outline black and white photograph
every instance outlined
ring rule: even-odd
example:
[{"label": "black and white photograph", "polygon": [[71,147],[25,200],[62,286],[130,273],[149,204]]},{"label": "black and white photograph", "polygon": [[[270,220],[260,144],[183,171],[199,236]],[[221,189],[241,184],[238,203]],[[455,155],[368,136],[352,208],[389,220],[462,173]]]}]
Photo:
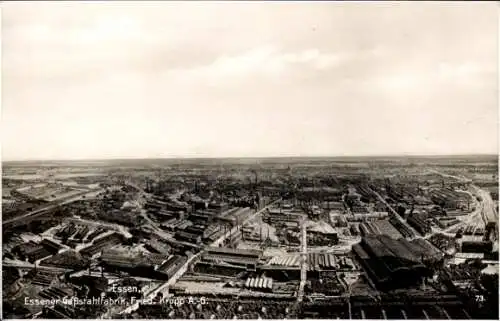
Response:
[{"label": "black and white photograph", "polygon": [[498,146],[499,142],[499,2],[463,1],[67,1],[6,1],[1,4],[1,121],[2,319],[274,319],[499,320]]}]

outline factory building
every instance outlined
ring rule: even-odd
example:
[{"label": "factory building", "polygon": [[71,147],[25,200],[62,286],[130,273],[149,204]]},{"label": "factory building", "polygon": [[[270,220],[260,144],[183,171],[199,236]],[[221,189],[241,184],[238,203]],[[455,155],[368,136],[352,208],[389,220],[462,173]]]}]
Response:
[{"label": "factory building", "polygon": [[213,221],[215,216],[214,213],[207,211],[198,211],[189,215],[189,220],[190,220],[195,223],[200,224],[208,225],[209,224]]},{"label": "factory building", "polygon": [[328,270],[332,270],[339,269],[339,262],[337,262],[337,259],[334,254],[309,253],[307,257],[308,267],[310,271]]},{"label": "factory building", "polygon": [[43,287],[47,287],[51,285],[54,281],[56,281],[61,273],[59,272],[36,270],[33,278],[31,282],[31,284],[38,285]]},{"label": "factory building", "polygon": [[53,254],[42,245],[37,243],[33,241],[29,241],[29,242],[21,244],[15,247],[12,251],[14,254],[19,256],[22,260],[26,260],[32,263],[43,258],[49,257]]},{"label": "factory building", "polygon": [[346,215],[339,215],[337,216],[336,225],[338,227],[342,227],[344,228],[348,226],[348,222],[346,217],[344,216]]},{"label": "factory building", "polygon": [[173,276],[182,266],[186,262],[187,258],[185,256],[177,255],[170,256],[159,254],[149,254],[129,255],[129,254],[112,250],[104,251],[101,257],[101,263],[107,270],[128,272],[131,275],[144,277],[161,280],[167,280]]},{"label": "factory building", "polygon": [[301,271],[300,266],[289,266],[267,265],[260,265],[256,268],[258,273],[265,273],[266,276],[270,277],[274,280],[281,282],[286,282],[294,280],[296,281],[301,279]]},{"label": "factory building", "polygon": [[298,226],[298,223],[302,217],[302,214],[294,213],[288,211],[286,212],[279,211],[273,210],[268,210],[263,216],[263,220],[264,222],[272,225],[285,222],[292,222],[297,224]]},{"label": "factory building", "polygon": [[237,249],[223,248],[209,247],[203,257],[203,261],[210,261],[215,262],[220,261],[232,264],[233,265],[242,266],[251,271],[255,271],[258,263],[262,256],[262,251],[256,250],[249,250]]},{"label": "factory building", "polygon": [[188,259],[184,256],[178,255],[174,255],[156,269],[155,271],[166,276],[169,279],[182,267],[187,260]]},{"label": "factory building", "polygon": [[64,252],[60,253],[48,258],[41,261],[40,265],[44,266],[48,266],[62,268],[70,270],[78,270],[85,269],[89,265],[90,261],[79,253],[71,250]]},{"label": "factory building", "polygon": [[215,210],[217,213],[221,213],[228,210],[230,205],[224,202],[210,202],[212,203],[208,203],[208,209],[210,209]]},{"label": "factory building", "polygon": [[145,248],[150,252],[159,254],[168,255],[171,251],[171,247],[166,244],[160,243],[159,241],[153,240],[145,244]]},{"label": "factory building", "polygon": [[489,241],[463,241],[461,244],[461,252],[464,253],[484,253],[482,254],[491,253],[493,250],[493,242]]},{"label": "factory building", "polygon": [[143,220],[143,218],[135,213],[121,210],[114,210],[110,211],[98,211],[98,218],[104,221],[116,223],[131,227],[140,225]]},{"label": "factory building", "polygon": [[179,231],[174,234],[174,238],[177,240],[194,244],[200,244],[202,240],[202,235],[198,234],[191,233],[183,231]]},{"label": "factory building", "polygon": [[341,212],[345,210],[345,206],[344,206],[343,202],[327,201],[325,201],[320,204],[320,207],[325,210],[331,210],[339,212]]},{"label": "factory building", "polygon": [[63,247],[59,244],[51,240],[47,239],[43,239],[40,243],[43,247],[47,249],[47,251],[53,254],[55,254],[59,252],[62,248]]},{"label": "factory building", "polygon": [[466,193],[462,192],[455,191],[449,188],[443,188],[445,189],[434,190],[430,193],[431,199],[434,203],[440,206],[446,210],[452,210],[459,209],[466,210],[470,209],[470,206],[472,202],[470,195]]},{"label": "factory building", "polygon": [[307,236],[308,240],[308,244],[309,244],[313,246],[332,246],[338,244],[339,240],[337,232],[333,232],[317,231],[312,230],[308,232]]},{"label": "factory building", "polygon": [[223,262],[219,263],[211,261],[209,262],[200,261],[194,266],[193,271],[196,273],[207,275],[213,275],[229,277],[235,277],[241,273],[246,273],[247,271],[246,267],[225,263]]},{"label": "factory building", "polygon": [[425,235],[431,233],[432,231],[430,224],[423,219],[417,215],[413,214],[414,215],[409,216],[407,220],[407,223],[422,235]]},{"label": "factory building", "polygon": [[264,291],[268,292],[272,292],[273,286],[273,279],[268,277],[263,276],[261,277],[251,277],[246,280],[245,284],[245,288],[256,290]]},{"label": "factory building", "polygon": [[81,250],[80,253],[84,256],[88,257],[92,257],[102,252],[103,250],[122,243],[125,239],[120,233],[113,232],[112,234],[102,237],[99,239],[95,240],[93,244]]},{"label": "factory building", "polygon": [[353,246],[353,252],[374,283],[381,288],[396,288],[418,283],[424,276],[429,276],[433,273],[424,263],[429,261],[433,261],[440,258],[439,250],[435,249],[425,240],[419,240],[416,242],[410,242],[403,239],[395,240],[385,235],[365,236],[360,243]]},{"label": "factory building", "polygon": [[228,224],[232,226],[235,226],[241,224],[239,223],[245,220],[248,216],[254,213],[253,209],[249,207],[244,207],[240,208],[236,208],[227,211],[218,216],[217,221],[223,224]]}]

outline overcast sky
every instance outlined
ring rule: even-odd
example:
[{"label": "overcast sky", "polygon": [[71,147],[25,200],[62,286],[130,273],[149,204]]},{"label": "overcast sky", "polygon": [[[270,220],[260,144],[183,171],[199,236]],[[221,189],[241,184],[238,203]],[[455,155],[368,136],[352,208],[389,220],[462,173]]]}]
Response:
[{"label": "overcast sky", "polygon": [[497,153],[497,93],[498,45],[497,6],[494,2],[414,3],[250,2],[246,3],[100,2],[68,3],[5,2],[2,6],[2,156],[4,160],[27,159],[46,159],[156,157],[304,156]]}]

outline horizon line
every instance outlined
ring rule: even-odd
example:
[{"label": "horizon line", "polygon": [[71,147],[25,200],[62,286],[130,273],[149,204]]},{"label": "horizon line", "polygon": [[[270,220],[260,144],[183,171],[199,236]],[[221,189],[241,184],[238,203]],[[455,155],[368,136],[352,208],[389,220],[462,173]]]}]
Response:
[{"label": "horizon line", "polygon": [[486,153],[454,154],[417,154],[410,153],[406,154],[365,154],[357,155],[353,154],[349,155],[307,155],[265,156],[178,156],[156,157],[123,157],[95,158],[53,159],[16,159],[6,160],[2,159],[2,163],[27,162],[64,162],[105,161],[151,160],[194,160],[217,159],[277,159],[292,158],[296,159],[303,158],[378,158],[387,157],[391,158],[404,157],[412,158],[425,157],[433,158],[446,157],[463,157],[486,156],[495,156],[500,157],[498,153]]}]

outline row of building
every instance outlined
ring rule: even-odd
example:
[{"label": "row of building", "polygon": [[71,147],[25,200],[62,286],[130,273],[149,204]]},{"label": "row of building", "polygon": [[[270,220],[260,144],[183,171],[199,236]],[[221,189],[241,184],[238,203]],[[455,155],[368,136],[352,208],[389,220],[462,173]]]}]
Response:
[{"label": "row of building", "polygon": [[423,236],[432,232],[431,224],[424,218],[420,215],[415,213],[407,218],[407,223]]},{"label": "row of building", "polygon": [[404,223],[394,216],[393,216],[391,217],[390,217],[389,221],[398,231],[403,237],[408,238],[412,238],[416,236],[414,232]]},{"label": "row of building", "polygon": [[450,188],[444,188],[440,189],[435,189],[429,192],[430,197],[434,204],[438,205],[445,209],[452,210],[459,209],[466,210],[470,210],[470,206],[472,205],[472,200],[471,196],[467,193],[454,190]]},{"label": "row of building", "polygon": [[262,219],[266,223],[273,225],[287,224],[288,223],[295,225],[293,226],[298,226],[301,219],[302,219],[303,215],[301,212],[295,212],[290,209],[288,210],[284,210],[280,209],[268,209],[264,214]]},{"label": "row of building", "polygon": [[125,237],[119,233],[113,232],[112,233],[94,240],[92,244],[80,250],[80,252],[83,256],[91,258],[100,255],[102,251],[106,249],[116,245],[121,244],[125,241]]},{"label": "row of building", "polygon": [[262,276],[260,277],[251,277],[247,279],[245,283],[245,287],[251,289],[264,290],[272,291],[273,287],[273,279],[268,277]]},{"label": "row of building", "polygon": [[223,262],[238,266],[242,266],[250,271],[255,271],[262,257],[263,252],[259,250],[248,250],[227,248],[217,247],[209,247],[202,256],[202,260],[208,262]]},{"label": "row of building", "polygon": [[26,260],[32,263],[37,261],[51,256],[59,252],[62,248],[62,246],[55,242],[48,239],[44,239],[38,243],[33,241],[30,241],[19,245],[13,248],[12,253],[18,256],[22,260]]},{"label": "row of building", "polygon": [[42,266],[46,266],[53,267],[70,270],[80,270],[84,269],[90,265],[90,259],[82,256],[81,254],[72,250],[68,250],[54,255],[41,261],[40,264]]}]

